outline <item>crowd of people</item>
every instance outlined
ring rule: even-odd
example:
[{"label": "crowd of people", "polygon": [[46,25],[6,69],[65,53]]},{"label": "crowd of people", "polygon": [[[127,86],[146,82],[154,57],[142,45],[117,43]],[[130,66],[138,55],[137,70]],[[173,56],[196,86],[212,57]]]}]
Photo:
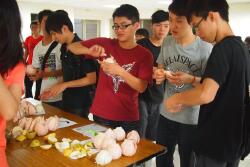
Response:
[{"label": "crowd of people", "polygon": [[[155,141],[159,144],[166,146],[168,152],[156,157],[156,167],[174,167],[173,158],[176,145],[178,145],[181,167],[237,167],[239,163],[250,151],[248,146],[250,130],[247,125],[249,121],[246,107],[249,102],[248,86],[250,77],[249,72],[249,37],[243,42],[240,37],[235,36],[229,24],[229,6],[226,0],[217,1],[213,0],[175,0],[168,6],[168,11],[158,10],[151,15],[151,32],[144,28],[140,28],[140,14],[135,6],[128,4],[124,4],[115,9],[112,16],[115,38],[108,38],[100,37],[88,40],[82,40],[74,31],[72,23],[66,11],[62,10],[53,11],[45,10],[39,12],[37,20],[30,23],[31,35],[22,43],[20,37],[21,22],[19,9],[16,0],[2,0],[0,4],[0,93],[6,96],[0,96],[0,160],[4,167],[8,166],[5,153],[6,146],[5,133],[6,121],[12,120],[18,109],[18,105],[23,94],[27,98],[31,97],[53,106],[87,119],[90,112],[93,114],[93,120],[99,124],[113,128],[120,126],[126,131],[137,130],[141,137]],[[34,74],[25,73],[25,66],[35,70]],[[35,94],[31,93],[34,81],[36,83]]]}]

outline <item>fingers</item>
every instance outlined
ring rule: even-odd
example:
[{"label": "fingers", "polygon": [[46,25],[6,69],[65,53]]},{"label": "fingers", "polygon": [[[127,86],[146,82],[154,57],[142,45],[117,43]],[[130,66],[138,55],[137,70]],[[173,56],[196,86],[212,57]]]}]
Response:
[{"label": "fingers", "polygon": [[118,63],[111,63],[103,61],[99,61],[100,65],[104,67],[112,67],[110,66],[114,65]]},{"label": "fingers", "polygon": [[181,74],[177,72],[173,72],[165,70],[164,72],[167,80],[168,80],[169,83],[174,84],[181,84],[182,82],[181,76],[178,74]]},{"label": "fingers", "polygon": [[180,75],[187,74],[181,71],[177,71],[176,70],[175,75]]},{"label": "fingers", "polygon": [[101,64],[101,69],[102,67],[103,71],[108,72],[108,71],[110,67],[110,63],[109,63],[102,61],[101,60],[100,66]]},{"label": "fingers", "polygon": [[155,69],[154,72],[156,77],[163,78],[164,77],[165,78],[164,70],[162,69]]},{"label": "fingers", "polygon": [[33,76],[29,76],[29,79],[32,81],[34,81],[34,77]]},{"label": "fingers", "polygon": [[166,104],[164,104],[167,111],[170,112],[174,113],[179,112],[183,109],[183,105],[181,104],[174,104],[176,105],[172,104],[173,105],[168,104],[167,100],[165,103]]},{"label": "fingers", "polygon": [[102,57],[106,56],[105,51],[106,50],[102,47],[98,45],[96,45],[92,46],[90,49],[89,47],[90,53],[94,56],[98,57]]},{"label": "fingers", "polygon": [[60,89],[58,89],[54,87],[55,88],[51,88],[43,91],[40,98],[43,99],[49,99],[49,98],[57,96],[60,92]]},{"label": "fingers", "polygon": [[36,76],[29,76],[29,79],[33,81],[39,80],[38,79],[38,77]]},{"label": "fingers", "polygon": [[100,66],[103,70],[105,67],[105,62],[101,61],[99,61],[100,65]]},{"label": "fingers", "polygon": [[161,84],[166,78],[164,72],[164,70],[162,69],[155,69],[154,71],[154,75],[156,82],[156,84]]},{"label": "fingers", "polygon": [[40,96],[41,101],[42,100],[46,100],[50,98],[51,96],[52,98],[51,93],[51,91],[47,90],[45,92],[44,90]]},{"label": "fingers", "polygon": [[178,86],[182,85],[184,83],[183,80],[176,78],[178,79],[173,79],[167,78],[168,82],[171,84]]},{"label": "fingers", "polygon": [[167,78],[170,78],[174,76],[174,73],[170,71],[166,70],[164,70],[164,74],[165,74]]},{"label": "fingers", "polygon": [[104,72],[109,74],[112,75],[120,75],[120,72],[124,69],[118,65],[120,64],[115,63],[111,63],[103,61],[100,63],[100,65],[101,67]]},{"label": "fingers", "polygon": [[105,50],[101,47],[96,45],[93,47],[93,51],[99,54],[100,56],[104,51]]},{"label": "fingers", "polygon": [[173,77],[169,77],[173,80],[176,80],[173,82],[176,82],[178,84],[188,83],[192,82],[193,78],[194,78],[193,75],[191,75],[188,73],[182,71],[178,71],[174,73]]}]

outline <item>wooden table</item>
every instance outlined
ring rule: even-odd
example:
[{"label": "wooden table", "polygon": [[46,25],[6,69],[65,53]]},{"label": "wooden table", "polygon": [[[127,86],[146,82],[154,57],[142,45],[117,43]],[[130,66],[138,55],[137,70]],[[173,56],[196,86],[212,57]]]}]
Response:
[{"label": "wooden table", "polygon": [[[7,144],[6,154],[8,162],[10,167],[78,167],[82,166],[93,167],[99,166],[95,162],[95,155],[88,157],[89,156],[76,160],[72,160],[65,156],[54,148],[54,147],[48,150],[43,150],[39,148],[34,149],[28,146],[32,140],[26,140],[22,142],[18,142],[13,139]],[[137,151],[135,155],[131,157],[127,157],[123,156],[118,160],[114,160],[109,164],[105,166],[109,167],[114,167],[131,166],[135,164],[139,164],[152,158],[166,151],[165,147],[155,144],[151,141],[145,139],[141,139]],[[87,137],[83,135],[72,130],[74,128],[89,124],[93,122],[65,112],[61,110],[48,105],[44,104],[44,107],[46,111],[46,118],[51,115],[55,115],[66,118],[73,121],[77,122],[77,124],[72,126],[56,130],[57,137],[60,141],[63,137],[64,138],[83,140],[87,139]],[[42,141],[42,137],[38,139]],[[9,128],[12,125],[8,125]]]}]

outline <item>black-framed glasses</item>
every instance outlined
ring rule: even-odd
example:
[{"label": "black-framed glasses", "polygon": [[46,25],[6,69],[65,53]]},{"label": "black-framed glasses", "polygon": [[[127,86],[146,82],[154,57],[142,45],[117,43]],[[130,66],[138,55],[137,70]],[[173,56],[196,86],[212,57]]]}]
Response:
[{"label": "black-framed glasses", "polygon": [[112,26],[113,31],[114,30],[118,30],[119,29],[124,30],[128,28],[130,26],[134,24],[132,22],[131,24],[121,25],[116,25],[116,24]]},{"label": "black-framed glasses", "polygon": [[198,23],[194,25],[193,24],[193,28],[196,32],[197,31],[201,23],[204,19],[203,16]]}]

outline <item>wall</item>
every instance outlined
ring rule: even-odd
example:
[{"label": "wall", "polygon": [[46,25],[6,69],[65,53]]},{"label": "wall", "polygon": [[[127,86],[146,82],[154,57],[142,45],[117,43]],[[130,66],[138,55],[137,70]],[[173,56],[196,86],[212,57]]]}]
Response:
[{"label": "wall", "polygon": [[97,20],[101,20],[101,32],[100,32],[102,37],[110,37],[111,32],[110,31],[110,19],[112,15],[112,11],[99,11],[97,12],[92,10],[80,9],[74,9],[74,15],[76,19]]},{"label": "wall", "polygon": [[71,20],[73,21],[74,19],[74,9],[69,7],[54,5],[48,5],[35,3],[19,2],[18,3],[21,15],[22,23],[22,35],[24,39],[28,36],[30,35],[30,29],[31,13],[39,13],[41,10],[48,9],[52,10],[63,9],[67,11]]},{"label": "wall", "polygon": [[238,4],[234,4],[230,5],[229,22],[235,34],[236,35],[241,36],[243,40],[244,40],[246,36],[250,36],[250,3],[242,3]]},{"label": "wall", "polygon": [[[23,26],[22,24],[22,34],[25,39],[30,33],[29,25],[30,23],[30,14],[33,13],[37,13],[42,10],[45,9],[49,9],[53,10],[62,9],[66,10],[68,13],[73,23],[74,19],[74,18],[81,19],[97,20],[101,20],[101,36],[106,37],[110,37],[112,34],[110,27],[110,22],[113,10],[114,9],[110,9],[110,11],[99,11],[101,10],[96,11],[70,7],[66,6],[56,5],[50,5],[52,4],[47,5],[42,3],[35,3],[19,2],[19,6],[21,14]],[[242,3],[238,4],[230,4],[230,26],[231,24],[233,30],[236,35],[242,36],[243,40],[244,40],[246,36],[250,36],[250,3]],[[143,11],[139,11],[142,19],[149,19],[151,15],[155,10],[151,9],[153,10]],[[162,9],[167,10],[167,6]]]}]

